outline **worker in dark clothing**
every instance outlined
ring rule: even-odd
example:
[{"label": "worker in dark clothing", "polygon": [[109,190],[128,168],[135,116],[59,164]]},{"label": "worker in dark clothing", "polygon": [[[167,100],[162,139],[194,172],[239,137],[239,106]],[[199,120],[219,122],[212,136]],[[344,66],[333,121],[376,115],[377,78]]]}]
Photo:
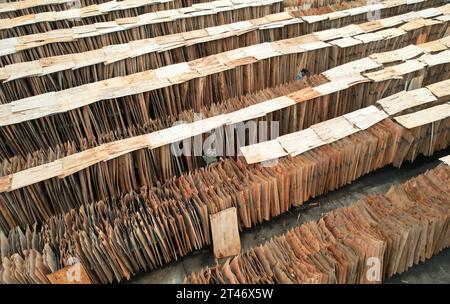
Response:
[{"label": "worker in dark clothing", "polygon": [[305,68],[303,68],[296,76],[295,80],[306,80],[306,79],[309,75],[309,71]]}]

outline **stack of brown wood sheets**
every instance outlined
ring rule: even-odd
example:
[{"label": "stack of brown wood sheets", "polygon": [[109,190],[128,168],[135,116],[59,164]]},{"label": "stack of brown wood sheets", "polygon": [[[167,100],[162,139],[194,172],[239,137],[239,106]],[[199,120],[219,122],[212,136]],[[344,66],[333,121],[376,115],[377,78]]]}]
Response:
[{"label": "stack of brown wood sheets", "polygon": [[[80,9],[84,9],[83,13],[85,14],[90,11],[99,11],[103,13],[107,13],[111,7],[118,7],[122,6],[124,7],[136,5],[138,2],[146,4],[145,1],[126,1],[120,0],[116,3],[112,3],[111,0],[78,0],[76,4],[71,0],[23,0],[19,1],[14,1],[2,2],[0,5],[0,18],[4,19],[20,17],[47,12],[47,13],[51,13],[69,10],[75,8]],[[181,7],[191,6],[193,3],[209,2],[208,0],[184,0],[180,1],[167,0],[160,3],[169,2],[180,2],[172,4]],[[104,3],[110,3],[107,5]],[[286,5],[290,5],[287,2]],[[332,3],[327,4],[331,5]]]},{"label": "stack of brown wood sheets", "polygon": [[402,273],[414,265],[429,259],[450,245],[450,232],[449,228],[450,214],[450,168],[448,164],[440,164],[435,168],[405,182],[394,186],[384,195],[369,195],[347,207],[337,209],[327,214],[317,221],[306,223],[268,241],[264,244],[250,249],[218,266],[208,268],[190,275],[184,281],[188,283],[267,283],[379,283],[395,274]]},{"label": "stack of brown wood sheets", "polygon": [[[363,175],[389,164],[400,164],[415,146],[415,134],[389,118],[385,112],[372,106],[339,118],[339,122],[334,119],[327,124],[317,125],[312,129],[322,137],[329,137],[329,142],[293,157],[284,157],[271,166],[249,165],[239,160],[227,159],[205,169],[194,171],[157,187],[144,187],[115,199],[86,204],[65,213],[61,210],[54,216],[41,220],[42,226],[21,224],[22,228],[12,228],[8,235],[1,235],[1,255],[10,260],[2,265],[3,280],[9,283],[32,275],[21,273],[21,268],[9,267],[13,260],[27,263],[28,253],[32,251],[31,259],[45,259],[39,273],[50,273],[66,265],[68,257],[75,256],[79,258],[93,282],[104,282],[119,281],[141,270],[152,269],[211,243],[208,215],[232,207],[237,207],[240,228],[250,227],[283,213],[293,206],[298,206],[312,197],[323,194],[343,186]],[[21,212],[10,208],[11,212],[2,214],[6,224]],[[46,210],[34,204],[34,215],[28,213],[31,218]],[[22,218],[25,223],[31,219]],[[343,128],[337,129],[336,123]],[[434,111],[433,107],[427,110]]]}]

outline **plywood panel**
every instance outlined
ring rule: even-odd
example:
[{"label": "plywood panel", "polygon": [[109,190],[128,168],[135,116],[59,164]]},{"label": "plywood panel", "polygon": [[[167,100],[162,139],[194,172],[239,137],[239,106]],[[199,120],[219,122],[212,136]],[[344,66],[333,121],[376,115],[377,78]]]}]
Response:
[{"label": "plywood panel", "polygon": [[240,253],[241,247],[240,237],[239,235],[237,217],[237,211],[235,207],[232,207],[214,214],[210,215],[213,245],[214,257],[217,258],[222,258],[236,255]]}]

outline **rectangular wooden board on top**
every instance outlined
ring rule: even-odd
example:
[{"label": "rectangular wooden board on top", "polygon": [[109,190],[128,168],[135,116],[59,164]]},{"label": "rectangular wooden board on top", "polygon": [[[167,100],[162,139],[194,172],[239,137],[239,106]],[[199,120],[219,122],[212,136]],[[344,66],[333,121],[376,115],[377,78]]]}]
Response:
[{"label": "rectangular wooden board on top", "polygon": [[447,156],[440,158],[440,160],[450,166],[450,155],[447,155]]},{"label": "rectangular wooden board on top", "polygon": [[236,255],[240,253],[241,249],[241,245],[238,227],[237,216],[237,211],[235,207],[232,207],[227,209],[211,215],[210,216],[212,235],[214,257],[217,259]]}]

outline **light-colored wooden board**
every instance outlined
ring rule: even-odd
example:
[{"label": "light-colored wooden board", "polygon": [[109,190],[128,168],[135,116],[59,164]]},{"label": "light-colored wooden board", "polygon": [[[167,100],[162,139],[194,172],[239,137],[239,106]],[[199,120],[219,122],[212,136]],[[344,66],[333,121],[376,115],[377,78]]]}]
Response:
[{"label": "light-colored wooden board", "polygon": [[447,155],[447,156],[440,158],[440,160],[450,166],[450,155]]},{"label": "light-colored wooden board", "polygon": [[[36,183],[50,178],[67,176],[100,162],[105,161],[136,150],[149,147],[153,149],[195,136],[225,125],[253,119],[290,106],[296,103],[311,99],[347,88],[353,84],[370,80],[357,73],[343,77],[337,77],[343,74],[335,73],[338,80],[329,82],[314,88],[306,88],[296,92],[223,115],[219,115],[189,124],[169,128],[137,137],[117,141],[62,158],[39,167],[34,167],[0,178],[0,192],[10,191]],[[161,88],[171,83],[165,78],[155,81],[157,75],[165,77],[174,75],[177,69],[169,66],[155,71],[147,71],[125,77],[118,77],[105,81],[106,85],[100,90],[95,90],[98,83],[72,88],[65,91],[44,94],[21,100],[25,102],[15,102],[8,104],[0,105],[0,124],[17,123],[10,120],[12,114],[22,118],[26,112],[33,118],[40,116],[44,110],[50,113],[57,113],[77,106],[78,101],[82,106],[90,102],[87,96],[93,96],[97,98],[111,98],[115,96],[122,96],[128,92],[135,92],[152,90],[159,80]],[[349,114],[345,117],[340,118],[338,126],[328,125],[324,130],[318,126],[313,126],[313,130],[325,143],[336,140],[372,125],[385,116],[379,115]],[[248,163],[256,163],[281,157],[302,153],[309,147],[316,147],[315,143],[297,147],[283,148],[279,141],[275,140],[260,144],[240,148]],[[368,58],[373,65],[359,64],[365,60],[358,61],[349,65],[354,72],[379,65]],[[188,72],[198,68],[202,61],[196,60],[194,65],[179,64],[173,66],[181,67]],[[242,53],[238,50],[227,52],[233,60]],[[409,92],[415,98],[422,98],[420,94],[414,96],[414,91]],[[427,98],[418,100],[422,102],[428,102]],[[222,56],[220,62],[228,59]],[[396,76],[401,72],[395,71]],[[326,122],[333,124],[337,121]],[[416,67],[417,60],[413,60]],[[430,84],[430,88],[437,87]],[[67,96],[64,92],[71,92]],[[441,91],[447,89],[441,87]],[[41,106],[46,107],[42,111]]]},{"label": "light-colored wooden board", "polygon": [[440,40],[434,40],[436,41],[432,41],[420,44],[417,46],[426,52],[429,53],[435,52],[439,52],[447,49],[447,46]]},{"label": "light-colored wooden board", "polygon": [[234,256],[240,253],[241,249],[241,243],[239,233],[237,214],[237,209],[233,207],[210,215],[212,238],[214,257],[218,259],[226,257]]},{"label": "light-colored wooden board", "polygon": [[379,109],[374,106],[369,106],[352,112],[344,115],[345,118],[354,126],[361,130],[364,130],[374,125],[379,122],[388,117],[387,113]]},{"label": "light-colored wooden board", "polygon": [[278,140],[282,147],[293,157],[323,145],[327,143],[321,139],[311,128],[307,129],[297,132],[278,137]]},{"label": "light-colored wooden board", "polygon": [[277,140],[272,140],[257,144],[241,147],[240,150],[248,164],[259,163],[266,161],[272,160],[283,157],[288,155],[288,154]]},{"label": "light-colored wooden board", "polygon": [[449,63],[450,61],[450,50],[446,50],[436,54],[426,54],[422,56],[421,56],[419,60],[428,66],[432,67],[433,66]]},{"label": "light-colored wooden board", "polygon": [[355,133],[359,131],[359,128],[354,127],[345,117],[341,116],[336,118],[335,118],[316,124],[311,127],[323,141],[327,143],[331,143],[338,140]]},{"label": "light-colored wooden board", "polygon": [[340,91],[348,88],[354,85],[359,83],[368,82],[369,79],[357,73],[347,75],[343,75],[343,77],[338,77],[327,83],[325,83],[314,88],[314,90],[318,92],[322,95],[326,95]]},{"label": "light-colored wooden board", "polygon": [[425,104],[438,100],[437,99],[428,88],[419,88],[419,89],[408,91],[402,91],[393,95],[389,96],[376,102],[383,108],[383,110],[390,115],[394,115],[408,109]]},{"label": "light-colored wooden board", "polygon": [[341,48],[346,48],[361,44],[364,43],[360,40],[356,39],[352,37],[344,37],[346,38],[342,38],[331,41],[330,44],[336,45],[337,46]]},{"label": "light-colored wooden board", "polygon": [[73,19],[74,18],[83,18],[101,15],[110,12],[123,10],[145,6],[159,4],[168,2],[172,2],[175,0],[143,0],[139,1],[129,0],[116,1],[115,0],[96,5],[87,6],[79,8],[72,8],[67,10],[59,11],[45,12],[19,16],[20,17],[1,19],[0,22],[0,29],[9,29],[25,25],[38,23],[41,22],[49,22]]},{"label": "light-colored wooden board", "polygon": [[441,98],[446,96],[450,96],[450,79],[436,83],[428,85],[427,87],[436,97]]}]

